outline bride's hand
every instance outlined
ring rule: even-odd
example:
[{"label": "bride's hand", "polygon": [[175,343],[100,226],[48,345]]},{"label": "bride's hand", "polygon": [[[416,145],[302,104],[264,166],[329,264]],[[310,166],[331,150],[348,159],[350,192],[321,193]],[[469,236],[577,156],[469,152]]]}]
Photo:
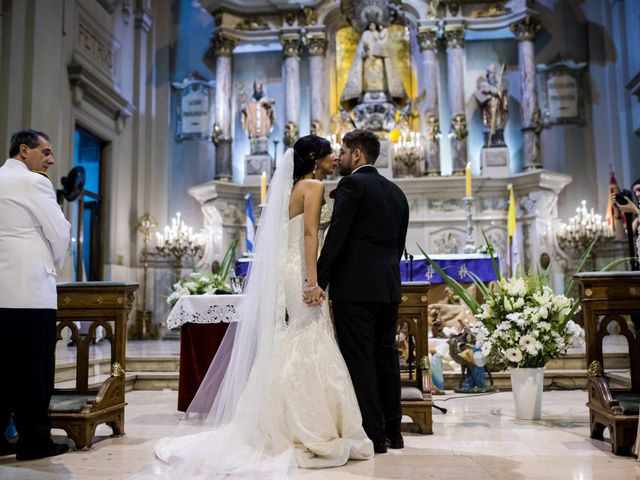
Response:
[{"label": "bride's hand", "polygon": [[309,306],[321,306],[326,298],[325,292],[320,287],[316,285],[312,289],[304,291],[303,295],[305,303]]}]

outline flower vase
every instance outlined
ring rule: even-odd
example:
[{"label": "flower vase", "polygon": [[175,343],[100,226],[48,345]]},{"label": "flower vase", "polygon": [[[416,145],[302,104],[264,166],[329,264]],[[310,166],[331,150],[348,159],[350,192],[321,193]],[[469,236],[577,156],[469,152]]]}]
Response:
[{"label": "flower vase", "polygon": [[539,368],[511,368],[510,373],[512,389],[515,403],[515,415],[517,419],[532,420],[537,420],[541,418],[541,408],[544,380],[544,367]]}]

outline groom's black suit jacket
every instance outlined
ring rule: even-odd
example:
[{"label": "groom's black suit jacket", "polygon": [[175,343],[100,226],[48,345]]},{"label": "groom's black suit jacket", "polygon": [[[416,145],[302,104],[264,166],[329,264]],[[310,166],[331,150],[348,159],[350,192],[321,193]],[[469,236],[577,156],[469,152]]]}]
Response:
[{"label": "groom's black suit jacket", "polygon": [[336,189],[334,207],[330,225],[318,263],[318,284],[325,290],[329,284],[329,296],[334,301],[399,303],[401,296],[400,270],[399,265],[404,248],[408,224],[409,210],[407,199],[399,187],[378,173],[377,169],[365,165],[352,174],[341,179]]}]

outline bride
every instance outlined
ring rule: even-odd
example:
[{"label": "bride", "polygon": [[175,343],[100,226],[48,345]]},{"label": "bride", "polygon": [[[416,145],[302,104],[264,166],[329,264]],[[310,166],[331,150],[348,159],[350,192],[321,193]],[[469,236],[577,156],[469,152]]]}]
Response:
[{"label": "bride", "polygon": [[[373,456],[373,445],[363,430],[361,415],[347,368],[338,348],[323,291],[317,285],[318,230],[324,190],[321,180],[335,168],[335,159],[330,143],[322,137],[310,135],[301,138],[285,154],[273,177],[257,234],[253,261],[246,281],[244,295],[238,309],[239,321],[231,326],[179,429],[180,436],[161,439],[155,449],[157,457],[165,463],[161,473],[167,478],[196,479],[229,478],[285,478],[298,468],[319,468],[341,466],[351,459],[367,459]],[[305,295],[315,306],[304,304]]]}]

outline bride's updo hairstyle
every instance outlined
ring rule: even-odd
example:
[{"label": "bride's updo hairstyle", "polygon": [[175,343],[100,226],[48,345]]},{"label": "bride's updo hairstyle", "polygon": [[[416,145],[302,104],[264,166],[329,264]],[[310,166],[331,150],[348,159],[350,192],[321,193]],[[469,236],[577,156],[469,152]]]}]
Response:
[{"label": "bride's updo hairstyle", "polygon": [[315,135],[308,135],[302,137],[297,140],[293,147],[294,153],[294,157],[293,182],[295,183],[301,179],[307,174],[315,170],[318,161],[331,153],[332,149],[330,142],[325,138]]}]

